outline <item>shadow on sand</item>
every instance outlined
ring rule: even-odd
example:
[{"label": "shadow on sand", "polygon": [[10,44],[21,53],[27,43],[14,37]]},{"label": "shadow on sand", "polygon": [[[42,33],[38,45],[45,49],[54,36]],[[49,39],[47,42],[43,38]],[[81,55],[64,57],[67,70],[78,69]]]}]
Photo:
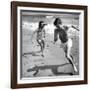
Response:
[{"label": "shadow on sand", "polygon": [[25,57],[27,55],[37,56],[41,56],[38,54],[42,51],[34,51],[30,52],[24,53],[21,55]]},{"label": "shadow on sand", "polygon": [[39,71],[40,70],[51,69],[51,71],[52,71],[54,75],[58,76],[59,75],[75,75],[75,73],[71,72],[58,72],[58,67],[62,67],[66,65],[72,65],[69,63],[64,63],[66,64],[56,65],[50,65],[38,66],[36,64],[36,66],[32,68],[27,70],[27,72],[37,71],[32,75],[35,76],[36,76]]}]

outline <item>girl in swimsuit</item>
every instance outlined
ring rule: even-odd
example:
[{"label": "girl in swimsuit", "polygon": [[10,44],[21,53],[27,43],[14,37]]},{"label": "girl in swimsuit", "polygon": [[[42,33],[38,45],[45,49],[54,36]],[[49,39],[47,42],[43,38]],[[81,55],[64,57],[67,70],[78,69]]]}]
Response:
[{"label": "girl in swimsuit", "polygon": [[36,37],[37,42],[40,46],[41,50],[39,51],[42,53],[41,56],[44,57],[43,53],[45,46],[44,37],[45,39],[45,31],[44,27],[46,24],[42,21],[39,22],[39,27],[38,28],[33,34],[37,33],[35,34],[37,34]]}]

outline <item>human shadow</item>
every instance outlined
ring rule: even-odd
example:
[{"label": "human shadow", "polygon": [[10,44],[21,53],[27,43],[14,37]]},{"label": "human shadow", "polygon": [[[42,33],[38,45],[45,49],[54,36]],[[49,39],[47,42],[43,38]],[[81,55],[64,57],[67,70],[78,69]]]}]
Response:
[{"label": "human shadow", "polygon": [[41,56],[38,54],[42,51],[33,51],[25,53],[24,53],[21,55],[25,57],[27,55],[37,56]]},{"label": "human shadow", "polygon": [[36,66],[32,68],[27,70],[27,72],[37,71],[32,75],[35,76],[39,73],[39,70],[51,69],[51,71],[52,71],[54,75],[58,76],[59,75],[74,75],[74,73],[72,72],[63,72],[65,71],[61,72],[58,72],[58,67],[62,67],[66,65],[69,65],[71,63],[64,63],[66,64],[56,65],[50,65],[38,66],[36,64]]}]

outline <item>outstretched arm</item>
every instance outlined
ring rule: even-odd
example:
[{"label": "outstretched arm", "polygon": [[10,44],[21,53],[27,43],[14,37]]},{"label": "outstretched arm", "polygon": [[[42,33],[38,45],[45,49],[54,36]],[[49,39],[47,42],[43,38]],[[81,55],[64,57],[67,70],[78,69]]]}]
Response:
[{"label": "outstretched arm", "polygon": [[77,30],[77,31],[81,31],[79,29],[72,25],[71,27]]}]

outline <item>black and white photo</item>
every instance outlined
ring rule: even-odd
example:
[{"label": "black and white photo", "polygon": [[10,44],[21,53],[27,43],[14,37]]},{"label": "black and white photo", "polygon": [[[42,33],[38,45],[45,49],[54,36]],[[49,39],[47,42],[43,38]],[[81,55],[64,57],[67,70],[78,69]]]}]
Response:
[{"label": "black and white photo", "polygon": [[58,14],[55,13],[57,12],[51,13],[39,12],[32,12],[28,10],[29,11],[21,11],[21,29],[22,35],[21,40],[22,48],[21,63],[22,68],[21,66],[22,72],[21,77],[36,77],[55,76],[75,75],[79,75],[79,31],[79,17],[80,13],[68,13],[58,12]]},{"label": "black and white photo", "polygon": [[[17,61],[14,60],[13,65],[15,62],[16,68],[12,68],[16,73],[16,80],[18,85],[22,85],[19,87],[28,87],[29,83],[30,84],[32,88],[34,84],[34,86],[41,86],[37,83],[44,84],[46,85],[44,86],[48,86],[48,84],[52,85],[53,82],[55,82],[57,86],[60,83],[62,86],[62,83],[67,82],[73,82],[82,83],[81,81],[85,80],[85,74],[86,66],[87,60],[85,63],[85,57],[86,59],[85,52],[85,48],[87,49],[85,42],[86,37],[85,30],[86,27],[85,22],[87,22],[85,15],[86,15],[86,5],[83,9],[82,7],[84,6],[71,6],[74,8],[69,7],[67,4],[65,8],[64,5],[59,6],[58,4],[53,4],[57,6],[53,7],[52,3],[47,6],[47,4],[42,4],[46,6],[38,6],[38,4],[25,3],[19,4],[21,3],[15,3],[11,4],[16,6],[12,6],[15,11],[12,11],[12,15],[16,15],[16,21],[15,24],[13,20],[13,30],[15,30],[15,27],[17,32],[13,34],[16,37],[12,36],[16,39],[15,43],[16,42],[14,47],[17,47],[15,53],[17,53],[15,58],[17,58]],[[28,5],[30,4],[31,6]],[[13,13],[15,12],[16,14]],[[15,16],[11,16],[14,17],[15,17]],[[14,18],[12,19],[15,20]],[[27,86],[22,86],[25,85]]]}]

